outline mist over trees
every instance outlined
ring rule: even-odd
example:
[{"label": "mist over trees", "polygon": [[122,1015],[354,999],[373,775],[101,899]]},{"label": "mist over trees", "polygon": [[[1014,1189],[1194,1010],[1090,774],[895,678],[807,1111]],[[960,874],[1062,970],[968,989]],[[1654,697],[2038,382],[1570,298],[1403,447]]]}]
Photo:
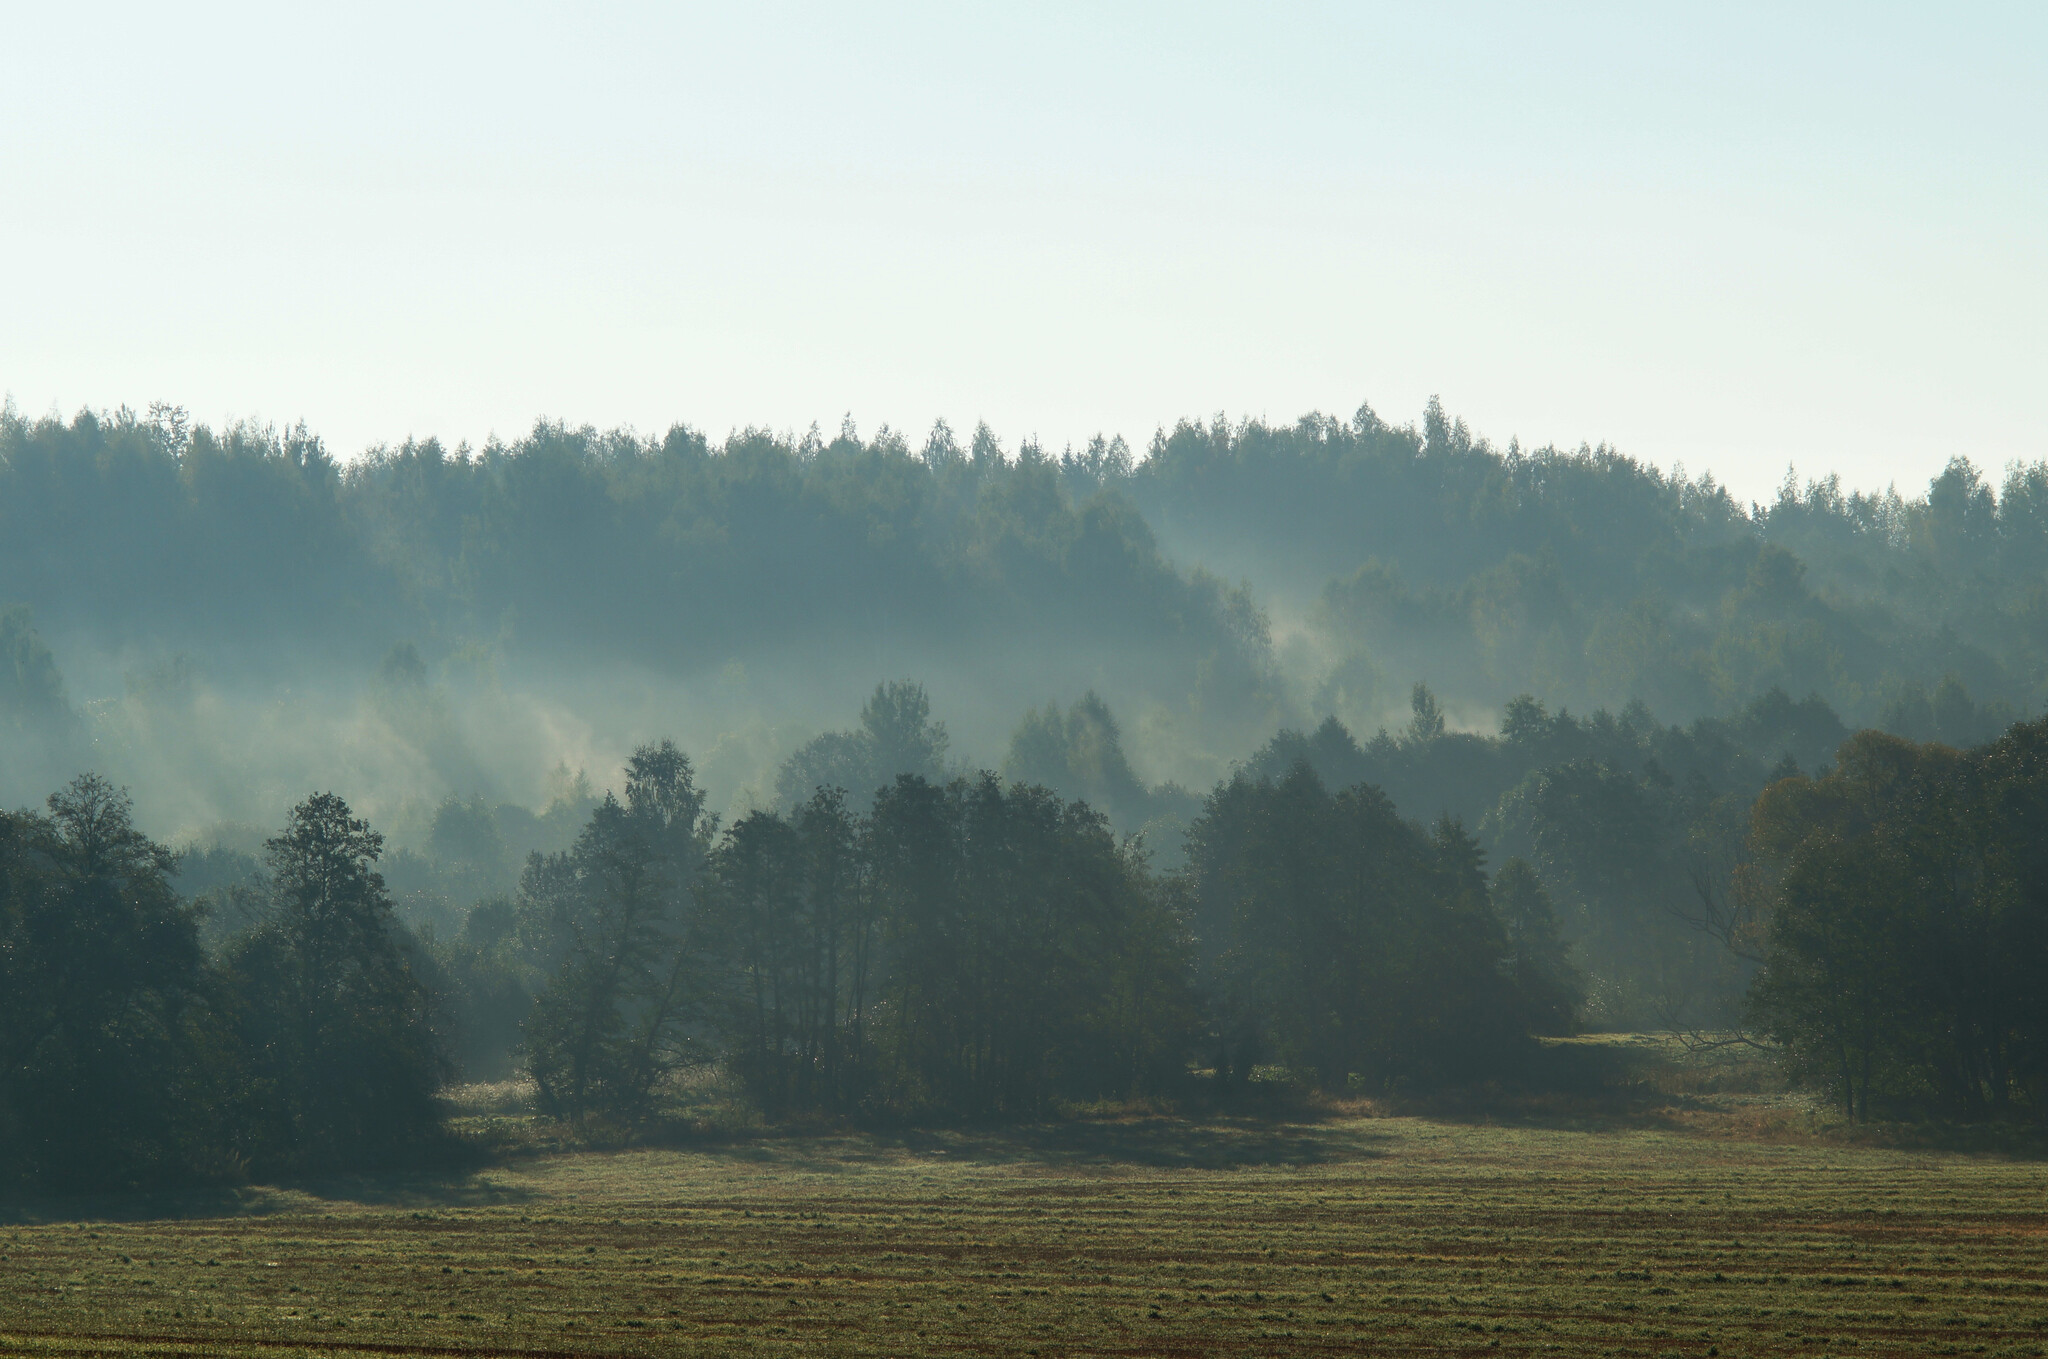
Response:
[{"label": "mist over trees", "polygon": [[[2002,715],[2039,708],[2048,617],[2048,467],[2011,466],[1996,490],[1966,458],[1955,458],[1922,496],[1845,490],[1837,476],[1786,481],[1773,501],[1743,506],[1709,475],[1666,474],[1607,448],[1495,448],[1432,404],[1420,428],[1389,425],[1365,407],[1349,422],[1312,414],[1290,426],[1185,423],[1160,437],[1128,479],[1128,492],[1168,551],[1250,579],[1310,618],[1326,671],[1318,704],[1354,721],[1357,698],[1426,678],[1454,705],[1476,702],[1496,708],[1522,691],[1585,709],[1639,700],[1677,720],[1728,713],[1774,688],[1819,696],[1854,725],[1877,725],[1899,706],[1918,706],[1950,675],[1973,704],[1999,704]],[[1972,714],[1952,737],[1989,738],[2002,721]]]},{"label": "mist over trees", "polygon": [[[899,670],[882,657],[955,658],[959,669],[1034,695],[1069,683],[1073,655],[1088,650],[1094,672],[1134,692],[1172,675],[1176,698],[1198,688],[1212,706],[1264,716],[1257,607],[1230,586],[1167,562],[1130,504],[1115,495],[1072,495],[1056,462],[1030,444],[1008,458],[984,429],[964,447],[941,426],[917,452],[886,428],[869,442],[738,432],[717,449],[682,426],[657,441],[544,426],[516,444],[449,451],[432,442],[373,452],[344,467],[310,433],[171,427],[120,412],[60,424],[7,418],[0,439],[0,576],[43,633],[106,650],[182,652],[225,670],[289,676],[310,663],[373,671],[394,644],[413,643],[430,663],[477,646],[508,663],[632,664],[659,673],[716,675],[735,665],[784,687],[807,688],[776,677]],[[425,674],[402,664],[382,677],[398,691]]]},{"label": "mist over trees", "polygon": [[[265,823],[330,774],[322,752],[347,747],[355,797],[415,850],[434,807],[448,796],[545,809],[549,770],[608,767],[657,730],[689,738],[715,808],[791,804],[777,774],[795,748],[821,732],[845,731],[876,682],[913,674],[946,708],[948,760],[1001,767],[1020,713],[1097,698],[1114,714],[1137,782],[1200,789],[1275,730],[1337,717],[1361,739],[1401,724],[1410,687],[1427,682],[1453,730],[1490,730],[1517,694],[1584,714],[1641,701],[1668,723],[1727,717],[1774,690],[1822,700],[1845,724],[1968,745],[2040,706],[2048,639],[2048,470],[2016,465],[1997,484],[1960,457],[1919,496],[1791,479],[1770,503],[1741,504],[1711,477],[1664,473],[1609,449],[1498,448],[1433,406],[1418,426],[1390,424],[1363,406],[1351,419],[1185,423],[1159,433],[1141,459],[1116,439],[1058,452],[936,426],[926,437],[737,431],[717,443],[682,425],[656,438],[544,424],[519,440],[450,449],[430,441],[377,449],[343,463],[307,429],[210,428],[163,408],[0,423],[0,724],[8,799],[27,802],[89,763],[131,785],[145,816]],[[1123,825],[1158,814],[1104,785],[1095,791]]]},{"label": "mist over trees", "polygon": [[1328,1092],[1384,1092],[1514,1078],[1537,1035],[1649,1027],[1767,1044],[1850,1115],[2030,1116],[2045,1108],[2036,751],[2048,648],[2048,469],[2014,466],[1997,489],[1959,458],[1917,499],[1792,479],[1769,505],[1599,449],[1497,449],[1432,405],[1417,429],[1377,418],[1177,425],[1138,459],[1120,439],[1054,454],[938,425],[918,447],[893,432],[636,436],[550,426],[475,450],[415,442],[339,463],[308,430],[206,429],[167,409],[0,422],[0,795],[29,809],[0,816],[0,1146],[18,1178],[43,1184],[132,1183],[394,1163],[446,1149],[436,1092],[450,1079],[526,1078],[546,1115],[629,1126],[658,1118],[680,1081],[714,1071],[771,1119],[1044,1118],[1101,1101],[1241,1098],[1273,1074]]},{"label": "mist over trees", "polygon": [[778,770],[775,788],[777,804],[790,810],[806,802],[819,789],[860,790],[852,794],[865,806],[873,791],[906,774],[933,780],[943,778],[950,739],[943,722],[931,721],[930,700],[923,686],[910,681],[891,681],[879,684],[862,709],[858,727],[852,731],[823,733],[792,752]]}]

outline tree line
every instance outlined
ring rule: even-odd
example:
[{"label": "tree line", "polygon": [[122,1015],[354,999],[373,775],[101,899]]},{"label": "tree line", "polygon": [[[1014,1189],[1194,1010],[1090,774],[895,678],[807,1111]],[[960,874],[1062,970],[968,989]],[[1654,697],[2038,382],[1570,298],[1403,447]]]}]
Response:
[{"label": "tree line", "polygon": [[[656,439],[542,423],[520,440],[449,449],[430,439],[341,461],[308,429],[209,428],[171,412],[83,412],[72,421],[29,420],[0,411],[0,578],[46,633],[216,658],[224,668],[289,671],[306,662],[363,666],[399,638],[417,638],[431,661],[480,643],[525,660],[574,657],[674,671],[729,664],[814,669],[854,649],[989,655],[1048,678],[1058,670],[1037,640],[1057,632],[1071,649],[1097,642],[1102,665],[1132,687],[1186,692],[1200,669],[1216,704],[1250,703],[1261,682],[1257,609],[1240,589],[1167,561],[1132,506],[1114,495],[1072,495],[1055,460],[1031,441],[1007,451],[985,427],[961,440],[941,423],[917,449],[885,427],[863,440],[849,424],[834,437],[739,430],[718,446],[681,424]],[[30,675],[23,702],[43,694]]]},{"label": "tree line", "polygon": [[[1092,1101],[1184,1096],[1203,1061],[1225,1091],[1275,1063],[1327,1084],[1432,1081],[1505,1068],[1530,1029],[1570,1023],[1554,1006],[1570,970],[1542,925],[1532,974],[1511,967],[1510,929],[1497,917],[1475,843],[1451,823],[1424,833],[1369,789],[1328,794],[1305,767],[1281,785],[1241,778],[1217,792],[1197,823],[1198,867],[1184,875],[1153,872],[1143,847],[1085,804],[987,773],[938,781],[901,774],[858,809],[841,789],[822,786],[789,810],[757,810],[724,827],[706,811],[689,759],[665,741],[635,751],[618,794],[602,797],[568,850],[530,856],[513,901],[478,903],[454,938],[416,937],[397,916],[377,865],[382,839],[331,793],[307,798],[267,846],[267,873],[187,901],[171,887],[174,855],[135,831],[124,795],[92,775],[5,822],[0,882],[0,1152],[16,1180],[68,1187],[394,1163],[441,1147],[435,1089],[457,1071],[468,1027],[513,1048],[546,1114],[631,1122],[657,1112],[679,1072],[716,1066],[770,1118],[1045,1117]],[[1327,843],[1325,878],[1303,880],[1302,840]],[[225,911],[245,922],[202,945],[202,923]],[[1342,880],[1341,901],[1316,895]]]},{"label": "tree line", "polygon": [[[1018,707],[1084,674],[1119,703],[1197,704],[1210,731],[1182,735],[1222,751],[1330,712],[1364,731],[1419,678],[1454,707],[1496,709],[1524,690],[1588,711],[1639,700],[1680,721],[1736,711],[1768,692],[1816,693],[1851,722],[1925,739],[1978,742],[2039,704],[2048,645],[2048,466],[2013,466],[1997,484],[1959,456],[1920,494],[1844,491],[1838,478],[1789,479],[1774,500],[1745,505],[1711,477],[1664,473],[1609,448],[1497,448],[1433,404],[1418,424],[1311,414],[1291,424],[1187,422],[1160,431],[1140,458],[1120,438],[1057,451],[937,424],[927,436],[739,430],[717,443],[682,424],[655,438],[542,423],[521,439],[447,448],[430,439],[337,459],[312,431],[195,425],[177,412],[85,411],[68,421],[0,413],[0,577],[44,632],[275,670],[292,659],[366,668],[397,638],[416,638],[430,663],[479,647],[531,661],[569,656],[694,673],[736,662],[802,671],[853,654],[951,658]],[[63,689],[18,618],[0,629],[0,719],[52,709]],[[1276,648],[1265,610],[1284,607],[1302,640]]]},{"label": "tree line", "polygon": [[[1814,692],[1858,726],[1883,726],[1917,739],[1980,742],[2040,702],[2048,665],[2048,463],[2015,464],[1992,474],[1958,454],[1918,495],[1846,489],[1836,474],[1800,478],[1790,467],[1775,496],[1746,504],[1712,476],[1661,471],[1610,447],[1498,447],[1431,402],[1419,424],[1392,424],[1364,405],[1349,420],[1314,413],[1289,424],[1190,420],[1158,433],[1142,461],[1111,462],[1098,477],[1077,466],[1074,484],[1114,486],[1137,506],[1168,552],[1256,582],[1308,622],[1323,651],[1308,683],[1310,706],[1357,724],[1414,678],[1433,678],[1448,701],[1495,709],[1529,689],[1586,710],[1640,700],[1683,721],[1735,711],[1775,687],[1795,695]],[[2003,716],[1931,730],[1945,682]]]},{"label": "tree line", "polygon": [[[1503,805],[1527,810],[1527,849],[1491,870],[1481,840],[1450,814],[1425,827],[1371,781],[1330,779],[1318,767],[1374,758],[1339,729],[1280,739],[1202,798],[1171,870],[1087,803],[1001,776],[900,773],[859,800],[830,784],[724,824],[707,810],[691,761],[669,741],[640,747],[565,849],[530,855],[510,898],[479,900],[449,935],[407,927],[379,870],[383,839],[332,793],[307,797],[266,845],[265,871],[186,898],[176,887],[177,857],[136,830],[125,795],[97,775],[78,778],[37,812],[0,816],[0,1162],[15,1182],[74,1188],[397,1164],[449,1148],[436,1091],[483,1055],[511,1054],[549,1116],[631,1123],[659,1115],[686,1072],[717,1071],[769,1119],[1047,1118],[1104,1100],[1230,1100],[1272,1073],[1322,1090],[1384,1092],[1515,1077],[1534,1037],[1577,1030],[1618,957],[1653,975],[1696,952],[1739,982],[1727,1026],[1740,1025],[1851,1116],[2037,1117],[2048,1102],[2048,719],[1968,751],[1864,730],[1809,774],[1785,759],[1751,796],[1693,804],[1693,823],[1665,815],[1686,796],[1584,757],[1525,776]],[[1712,734],[1573,720],[1521,707],[1514,740],[1672,744]],[[1382,758],[1447,738],[1419,692],[1414,725]]]},{"label": "tree line", "polygon": [[[1043,1117],[1068,1104],[1184,1092],[1192,1059],[1229,1090],[1264,1065],[1311,1069],[1318,1081],[1432,1081],[1503,1068],[1530,1029],[1570,1025],[1571,970],[1541,895],[1518,903],[1525,970],[1508,967],[1510,930],[1496,916],[1477,844],[1451,821],[1426,834],[1370,789],[1329,794],[1305,767],[1283,784],[1240,777],[1216,792],[1191,833],[1202,847],[1185,873],[1155,873],[1142,846],[1085,803],[986,772],[939,781],[903,773],[857,805],[840,788],[820,787],[786,810],[757,810],[721,829],[705,813],[687,761],[665,743],[635,753],[622,798],[603,801],[573,849],[529,860],[515,901],[471,947],[468,975],[516,969],[540,983],[520,1040],[544,1105],[561,1116],[644,1114],[667,1074],[714,1058],[768,1114]],[[1324,842],[1349,890],[1338,905],[1301,880],[1300,844]]]},{"label": "tree line", "polygon": [[[1688,1029],[1768,1044],[1794,1077],[1834,1097],[1848,1116],[2040,1116],[2048,1097],[2048,719],[2015,725],[1996,741],[1968,750],[1871,731],[1845,735],[1822,704],[1767,700],[1738,722],[1840,743],[1805,771],[1789,749],[1766,770],[1714,724],[1659,728],[1640,713],[1585,722],[1522,702],[1494,750],[1529,762],[1487,820],[1509,853],[1491,873],[1482,841],[1451,813],[1424,827],[1358,771],[1373,759],[1425,761],[1442,734],[1421,692],[1413,731],[1361,748],[1333,723],[1309,739],[1284,734],[1202,798],[1175,868],[1158,871],[1140,837],[1118,837],[1103,813],[1034,784],[902,774],[861,805],[833,787],[719,830],[703,813],[683,759],[665,746],[640,753],[680,781],[658,804],[693,808],[682,824],[655,813],[643,852],[666,864],[679,922],[605,1005],[594,960],[619,957],[630,894],[561,895],[561,884],[601,882],[588,865],[617,862],[601,824],[640,817],[636,778],[568,854],[531,860],[502,948],[538,937],[578,938],[539,1001],[645,1049],[648,1015],[674,1023],[673,1061],[720,1060],[770,1112],[1037,1116],[1092,1099],[1187,1093],[1190,1068],[1205,1072],[1207,1098],[1224,1098],[1267,1068],[1325,1089],[1384,1092],[1513,1074],[1531,1036],[1572,1033],[1585,1023]],[[552,1107],[573,1114],[602,1105],[581,1092]],[[561,933],[575,913],[611,926]],[[644,1073],[620,1110],[652,1095]],[[701,1008],[663,1008],[688,991]]]}]

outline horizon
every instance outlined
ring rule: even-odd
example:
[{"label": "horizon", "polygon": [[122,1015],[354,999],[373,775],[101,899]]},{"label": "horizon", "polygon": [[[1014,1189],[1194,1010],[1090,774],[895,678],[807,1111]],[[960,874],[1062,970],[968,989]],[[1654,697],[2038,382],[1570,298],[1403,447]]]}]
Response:
[{"label": "horizon", "polygon": [[[449,454],[477,455],[489,449],[513,447],[546,428],[606,438],[624,437],[652,447],[677,430],[704,438],[713,452],[749,434],[761,434],[797,447],[814,436],[828,444],[847,435],[868,446],[886,436],[901,440],[914,457],[940,423],[958,440],[969,438],[984,421],[960,422],[941,414],[921,433],[885,420],[866,427],[854,411],[842,412],[838,434],[827,437],[828,422],[817,418],[801,427],[755,423],[729,425],[721,436],[681,418],[643,429],[629,424],[604,425],[540,414],[524,429],[509,435],[494,428],[482,437],[430,434],[341,449],[305,418],[286,420],[231,415],[208,421],[174,401],[81,406],[67,413],[54,404],[39,417],[22,412],[12,392],[0,392],[0,416],[31,422],[53,420],[67,426],[85,414],[100,418],[127,414],[147,425],[156,406],[181,413],[191,428],[205,427],[218,435],[242,428],[265,437],[279,437],[301,428],[343,469],[372,457],[433,443]],[[1587,440],[1535,444],[1472,427],[1459,412],[1446,407],[1443,414],[1455,425],[1465,425],[1475,445],[1500,456],[1552,453],[1570,458],[1608,451],[1671,480],[1721,488],[1745,513],[1774,504],[1789,481],[1800,491],[1837,477],[1842,495],[1897,496],[1909,503],[1925,496],[1928,485],[1854,483],[1837,468],[1787,462],[1776,481],[1754,493],[1739,488],[1714,465],[1660,464],[1609,444]],[[1219,419],[1233,432],[1252,427],[1281,430],[1318,417],[1350,425],[1359,409],[1370,409],[1388,428],[1421,433],[1424,414],[1396,419],[1368,400],[1348,414],[1315,408],[1283,420],[1217,411],[1206,417],[1185,416],[1155,426],[1152,434],[1137,439],[1123,431],[1102,430],[1056,445],[1033,432],[1017,436],[989,427],[1006,462],[1015,463],[1026,446],[1034,446],[1054,461],[1096,439],[1125,441],[1135,467],[1144,465],[1157,451],[1158,443],[1179,428],[1209,429]],[[2006,473],[2048,463],[2048,454],[1990,465],[1958,451],[1929,472],[1926,483],[1936,481],[1955,457],[1968,460],[1995,497],[2002,495]]]},{"label": "horizon", "polygon": [[1990,471],[2048,453],[2031,378],[2048,358],[2039,224],[2048,218],[2048,15],[1998,5],[1935,18],[1839,5],[1648,15],[1590,7],[1533,15],[1507,7],[1302,9],[1253,17],[1220,7],[991,11],[902,6],[853,18],[813,4],[730,13],[633,7],[590,18],[545,10],[367,8],[327,17],[211,9],[171,16],[121,4],[16,16],[19,67],[0,94],[0,253],[24,263],[0,312],[0,385],[27,411],[180,402],[208,423],[306,421],[348,457],[376,444],[518,436],[544,414],[603,428],[655,428],[678,411],[707,429],[879,423],[918,432],[949,411],[1055,448],[1118,432],[1134,443],[1183,416],[1349,412],[1363,391],[1385,412],[1419,412],[1431,393],[1498,444],[1608,445],[1659,469],[1708,467],[1744,500],[1767,499],[1788,466],[1829,468],[1859,488],[1924,486],[1956,454]]}]

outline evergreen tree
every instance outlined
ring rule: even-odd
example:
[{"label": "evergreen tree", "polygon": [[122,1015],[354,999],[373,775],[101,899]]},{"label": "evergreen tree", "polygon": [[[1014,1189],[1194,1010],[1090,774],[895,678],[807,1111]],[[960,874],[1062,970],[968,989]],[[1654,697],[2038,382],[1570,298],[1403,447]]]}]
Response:
[{"label": "evergreen tree", "polygon": [[249,1160],[256,1165],[295,1168],[392,1163],[421,1148],[440,1126],[434,1096],[445,1067],[432,1029],[431,998],[416,969],[376,864],[384,839],[333,793],[319,793],[296,805],[282,834],[267,842],[272,900],[263,924],[232,942],[225,960],[247,1073],[245,1093]]}]

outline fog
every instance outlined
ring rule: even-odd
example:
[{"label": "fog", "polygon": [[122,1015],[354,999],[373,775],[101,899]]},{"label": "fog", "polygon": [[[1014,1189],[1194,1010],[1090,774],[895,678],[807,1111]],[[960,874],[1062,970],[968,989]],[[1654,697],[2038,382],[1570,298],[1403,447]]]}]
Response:
[{"label": "fog", "polygon": [[327,664],[274,678],[218,667],[189,652],[114,655],[62,636],[49,639],[65,680],[71,711],[56,732],[13,734],[0,773],[0,796],[10,806],[31,805],[70,772],[91,767],[132,790],[141,826],[175,844],[205,844],[237,827],[274,827],[288,807],[314,788],[338,791],[401,846],[424,849],[435,811],[446,799],[476,797],[542,812],[585,778],[597,793],[615,785],[628,752],[647,741],[670,737],[690,753],[712,806],[727,821],[775,802],[777,773],[791,753],[818,734],[857,727],[863,703],[880,682],[910,679],[923,685],[951,738],[949,768],[1000,768],[1024,710],[1050,701],[1065,706],[1097,686],[1123,716],[1130,757],[1149,782],[1213,782],[1228,758],[1184,737],[1195,724],[1154,697],[1105,685],[1097,669],[1078,662],[1062,677],[1044,652],[1000,658],[970,670],[941,658],[908,653],[825,668],[765,654],[676,675],[621,661],[579,668],[495,657],[477,648],[429,662],[403,642],[382,662],[353,668]]},{"label": "fog", "polygon": [[[1922,1097],[1945,1064],[1896,1048],[1894,1075],[1846,1081],[1822,1057],[1845,1050],[1811,945],[1897,881],[1984,881],[1985,904],[2044,900],[2035,887],[2048,657],[2048,465],[2011,465],[1996,483],[1962,457],[1918,495],[1789,478],[1771,504],[1740,504],[1711,475],[1671,476],[1608,447],[1500,448],[1432,401],[1416,422],[1311,413],[1286,426],[1220,419],[1058,450],[938,423],[918,444],[893,430],[612,433],[544,423],[516,442],[375,448],[343,461],[308,428],[204,427],[170,406],[31,420],[0,410],[0,805],[0,995],[19,1062],[0,1129],[27,1182],[91,1184],[408,1163],[445,1136],[448,1082],[524,1079],[540,1117],[646,1126],[677,1111],[686,1073],[711,1074],[752,1118],[1021,1117],[1141,1098],[1238,1106],[1261,1069],[1327,1092],[1417,1089],[1527,1077],[1536,1038],[1596,1029],[1727,1033],[1758,1022],[1851,1112]],[[1894,901],[1859,986],[1972,953],[1925,892]],[[1917,983],[1926,996],[2031,995],[2039,964],[1987,958]],[[1970,1112],[2037,1088],[1996,1075],[1994,1034],[1940,1106]],[[1943,1001],[1911,1023],[1961,1032]],[[2039,928],[2011,956],[2048,959]]]},{"label": "fog", "polygon": [[[308,429],[203,428],[172,407],[0,421],[1,606],[12,676],[0,697],[0,799],[24,807],[86,768],[132,790],[139,825],[173,845],[254,847],[310,789],[337,791],[403,850],[430,855],[436,819],[451,800],[505,810],[508,862],[551,843],[535,824],[615,785],[627,753],[656,737],[677,741],[723,822],[789,799],[792,755],[821,734],[854,730],[878,684],[919,685],[944,735],[945,771],[1006,770],[1090,799],[1172,862],[1180,829],[1209,789],[1279,733],[1335,718],[1360,741],[1406,729],[1420,682],[1448,732],[1492,737],[1517,694],[1583,714],[1641,706],[1667,724],[1736,717],[1767,695],[1814,696],[1848,723],[1974,740],[2040,705],[2047,638],[2036,580],[2048,551],[2043,469],[2015,466],[1997,487],[1960,459],[1920,498],[1845,491],[1834,478],[1788,483],[1772,505],[1740,505],[1708,475],[1671,477],[1611,449],[1500,449],[1433,404],[1416,423],[1309,415],[1291,425],[1186,422],[1137,450],[1118,437],[1056,452],[939,424],[918,444],[898,433],[738,431],[718,446],[681,424],[659,439],[544,424],[515,444],[381,448],[342,462]],[[1456,803],[1476,825],[1489,803],[1476,792],[1402,810],[1424,820]]]}]

